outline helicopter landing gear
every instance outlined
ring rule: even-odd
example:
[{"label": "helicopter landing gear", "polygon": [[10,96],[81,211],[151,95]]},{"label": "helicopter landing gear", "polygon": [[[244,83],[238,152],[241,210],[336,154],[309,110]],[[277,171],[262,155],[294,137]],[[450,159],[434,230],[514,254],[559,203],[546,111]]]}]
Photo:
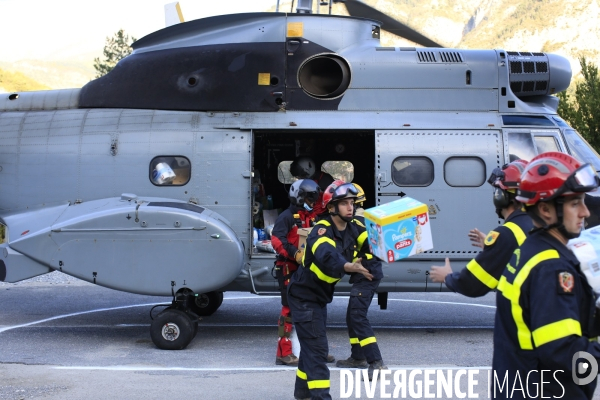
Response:
[{"label": "helicopter landing gear", "polygon": [[209,316],[216,312],[221,305],[223,301],[223,292],[212,291],[214,292],[211,292],[199,294],[195,296],[194,300],[190,305],[192,311],[196,314],[200,316]]},{"label": "helicopter landing gear", "polygon": [[182,311],[177,309],[167,308],[156,316],[151,325],[151,339],[158,348],[166,350],[180,350],[185,348],[196,335],[198,324],[198,320],[192,320],[189,315]]},{"label": "helicopter landing gear", "polygon": [[152,320],[150,331],[152,341],[159,349],[170,350],[180,350],[185,348],[190,343],[197,333],[199,317],[192,309],[196,296],[190,289],[184,288],[174,293],[172,304],[162,311],[156,317],[152,317],[152,312],[158,305],[152,308],[150,312]]}]

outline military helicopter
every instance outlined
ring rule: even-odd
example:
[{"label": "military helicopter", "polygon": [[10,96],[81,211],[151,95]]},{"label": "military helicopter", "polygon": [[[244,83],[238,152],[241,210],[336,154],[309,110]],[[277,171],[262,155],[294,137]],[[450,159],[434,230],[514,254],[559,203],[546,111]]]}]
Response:
[{"label": "military helicopter", "polygon": [[[274,209],[288,206],[287,190],[292,180],[289,163],[299,156],[310,156],[335,177],[359,183],[365,190],[368,208],[407,196],[428,204],[435,248],[386,266],[378,297],[379,306],[386,308],[388,291],[445,291],[441,285],[428,283],[428,267],[448,257],[458,266],[476,255],[465,233],[476,225],[483,230],[497,225],[490,200],[491,189],[485,182],[492,169],[517,158],[527,159],[549,150],[567,152],[600,170],[600,156],[556,114],[559,99],[552,95],[567,89],[571,78],[571,66],[565,57],[541,52],[447,49],[359,1],[345,1],[351,16],[312,13],[312,0],[299,0],[295,12],[254,13],[217,16],[176,24],[148,35],[133,44],[133,53],[119,62],[112,72],[77,89],[14,93],[0,97],[0,220],[6,231],[0,261],[0,281],[14,282],[57,270],[98,285],[133,293],[173,297],[173,302],[152,321],[151,337],[161,349],[183,349],[194,337],[199,315],[210,315],[220,307],[224,291],[249,291],[256,294],[275,293],[278,284],[272,275],[274,254],[255,251],[253,228],[263,228]],[[381,47],[380,29],[386,29],[427,47]],[[346,278],[336,288],[342,294],[350,290]]]}]

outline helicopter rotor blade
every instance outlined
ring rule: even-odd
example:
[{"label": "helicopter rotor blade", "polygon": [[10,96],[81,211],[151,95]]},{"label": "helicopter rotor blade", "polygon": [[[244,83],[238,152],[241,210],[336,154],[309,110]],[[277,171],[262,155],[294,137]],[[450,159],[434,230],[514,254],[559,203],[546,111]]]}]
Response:
[{"label": "helicopter rotor blade", "polygon": [[334,0],[334,2],[341,2],[346,6],[348,13],[352,16],[376,20],[382,22],[381,28],[396,35],[426,47],[437,47],[442,48],[444,47],[404,24],[368,5],[358,0]]}]

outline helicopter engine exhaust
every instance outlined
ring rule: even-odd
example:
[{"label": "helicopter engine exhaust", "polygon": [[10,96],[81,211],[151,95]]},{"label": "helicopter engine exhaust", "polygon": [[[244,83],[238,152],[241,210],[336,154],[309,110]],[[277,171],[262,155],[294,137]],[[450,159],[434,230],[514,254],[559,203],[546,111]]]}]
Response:
[{"label": "helicopter engine exhaust", "polygon": [[531,52],[520,52],[507,51],[510,87],[511,91],[519,98],[533,96],[556,94],[567,89],[570,83],[571,77],[571,69],[568,60],[563,57],[551,54]]},{"label": "helicopter engine exhaust", "polygon": [[330,99],[335,98],[343,94],[349,86],[351,77],[349,65],[343,58],[335,55],[328,54],[326,55],[320,55],[310,58],[299,68],[298,81],[303,90],[308,94],[315,97],[323,99]]}]

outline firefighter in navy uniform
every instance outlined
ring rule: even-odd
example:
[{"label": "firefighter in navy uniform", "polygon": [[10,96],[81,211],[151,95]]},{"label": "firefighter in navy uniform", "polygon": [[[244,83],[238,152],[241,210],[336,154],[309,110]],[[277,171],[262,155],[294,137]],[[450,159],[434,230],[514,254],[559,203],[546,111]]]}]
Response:
[{"label": "firefighter in navy uniform", "polygon": [[276,365],[298,366],[298,358],[292,353],[292,344],[290,337],[293,327],[287,299],[287,286],[291,277],[297,269],[303,255],[303,250],[298,248],[299,241],[298,228],[308,228],[314,225],[316,215],[312,208],[322,192],[319,187],[313,180],[308,179],[296,181],[292,184],[289,191],[290,206],[278,216],[272,231],[271,240],[274,249],[277,253],[277,259],[275,263],[275,268],[281,294],[282,311],[279,318],[278,331],[279,336],[276,357]]},{"label": "firefighter in navy uniform", "polygon": [[[498,286],[492,369],[499,383],[507,378],[508,386],[491,385],[492,398],[542,398],[585,399],[591,399],[596,385],[596,377],[591,383],[580,385],[575,383],[572,374],[576,363],[573,357],[577,352],[584,351],[591,354],[596,360],[600,360],[600,343],[589,340],[598,335],[596,320],[595,294],[580,269],[578,260],[566,246],[568,240],[579,236],[589,212],[584,203],[585,193],[598,187],[600,180],[590,164],[583,164],[567,154],[551,152],[541,154],[532,159],[523,174],[516,198],[524,204],[536,227],[521,247],[516,250],[501,277]],[[523,389],[514,391],[514,385]]]},{"label": "firefighter in navy uniform", "polygon": [[360,248],[356,256],[366,260],[363,264],[373,276],[372,280],[368,280],[362,274],[352,273],[349,281],[352,285],[347,309],[346,318],[351,348],[351,356],[345,360],[340,360],[336,363],[336,367],[347,368],[369,368],[368,375],[372,380],[374,370],[387,368],[383,365],[382,357],[373,330],[367,317],[368,309],[381,280],[383,275],[381,262],[363,250],[368,250],[368,244],[363,244],[367,240],[367,233],[364,225],[363,204],[366,199],[363,189],[359,185],[353,184],[359,190],[355,202],[355,216],[352,222],[359,226],[361,233],[359,237]]},{"label": "firefighter in navy uniform", "polygon": [[301,350],[295,385],[294,395],[295,399],[332,399],[329,393],[330,385],[330,372],[326,364],[328,352],[328,343],[326,334],[327,305],[332,301],[335,284],[347,273],[361,273],[368,279],[374,278],[361,263],[362,259],[355,259],[355,254],[359,249],[359,238],[361,232],[358,226],[352,222],[354,210],[353,203],[358,191],[353,185],[342,181],[336,181],[328,187],[323,195],[323,204],[330,214],[315,225],[308,237],[302,265],[293,276],[288,287],[288,300],[294,324],[301,346]]},{"label": "firefighter in navy uniform", "polygon": [[480,297],[497,288],[499,279],[515,249],[522,244],[533,227],[531,219],[522,209],[522,205],[515,199],[522,173],[527,165],[527,160],[516,160],[502,167],[494,169],[488,181],[494,188],[493,201],[498,217],[505,220],[504,224],[489,232],[484,241],[483,251],[473,259],[459,272],[453,272],[448,259],[444,267],[432,266],[430,273],[430,279],[436,283],[444,282],[449,289],[469,297]]}]

